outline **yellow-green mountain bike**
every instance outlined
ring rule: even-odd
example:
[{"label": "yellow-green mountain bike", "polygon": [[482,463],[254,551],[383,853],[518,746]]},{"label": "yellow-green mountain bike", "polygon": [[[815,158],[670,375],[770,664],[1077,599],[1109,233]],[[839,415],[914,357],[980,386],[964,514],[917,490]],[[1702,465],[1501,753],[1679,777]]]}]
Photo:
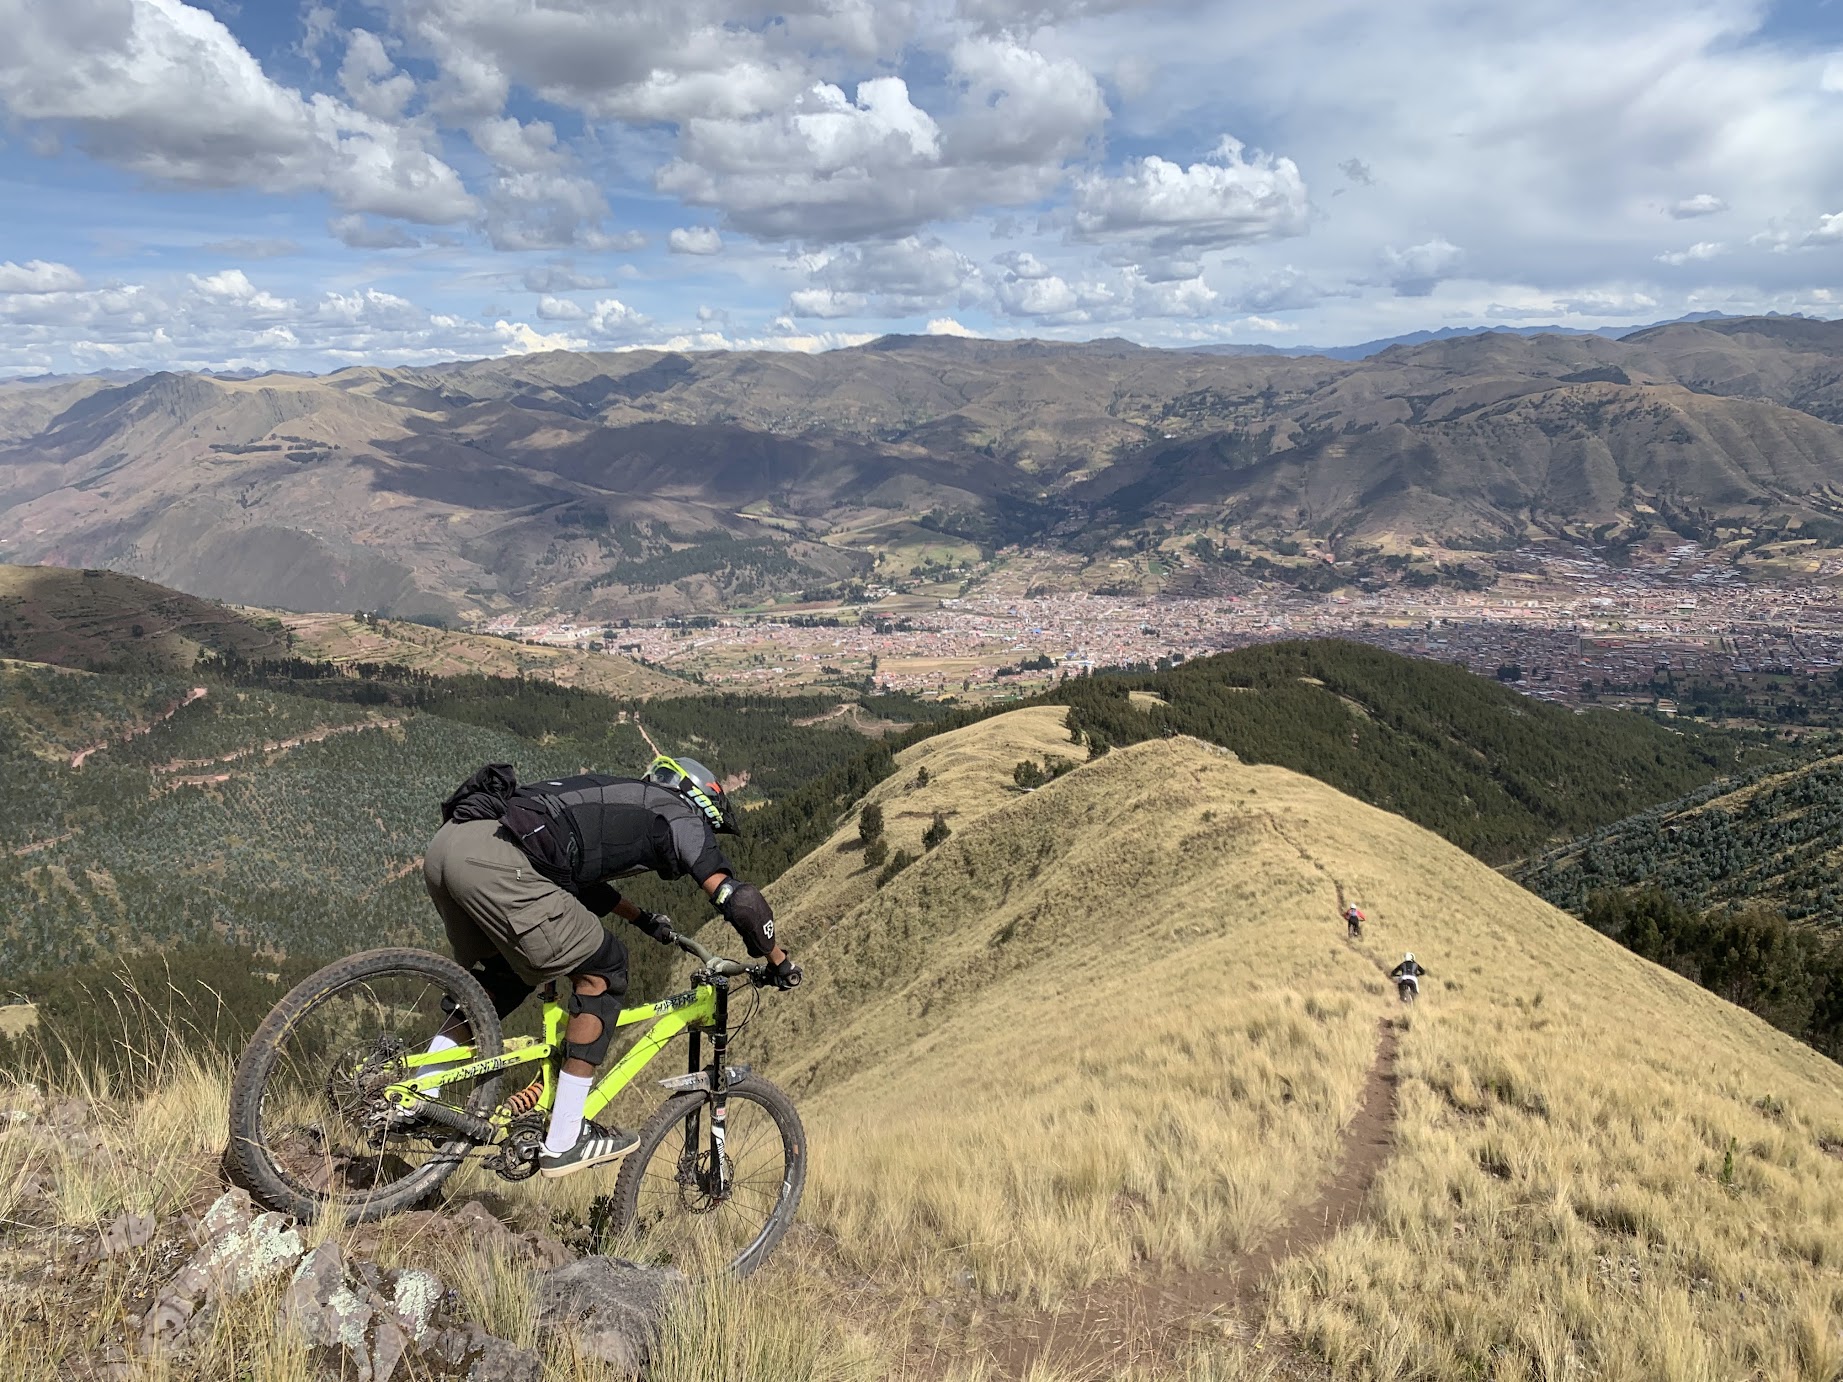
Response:
[{"label": "yellow-green mountain bike", "polygon": [[[366,951],[328,966],[296,985],[263,1021],[238,1064],[230,1097],[230,1162],[239,1179],[267,1206],[306,1219],[373,1220],[424,1201],[471,1156],[508,1181],[534,1175],[561,1064],[567,1011],[546,992],[542,1036],[505,1037],[491,1000],[475,978],[449,958],[408,947]],[[806,1173],[805,1134],[789,1096],[746,1067],[728,1064],[732,986],[737,980],[763,988],[766,970],[715,955],[686,936],[673,941],[700,961],[688,991],[620,1012],[618,1027],[651,1024],[591,1091],[585,1115],[593,1120],[681,1031],[689,1034],[687,1073],[658,1081],[668,1092],[590,1220],[598,1246],[617,1245],[626,1256],[702,1269],[724,1261],[739,1275],[759,1267],[785,1234],[800,1201]],[[431,1054],[426,1048],[452,1012],[466,1019],[472,1043]],[[508,1096],[502,1090],[514,1070],[530,1079]]]}]

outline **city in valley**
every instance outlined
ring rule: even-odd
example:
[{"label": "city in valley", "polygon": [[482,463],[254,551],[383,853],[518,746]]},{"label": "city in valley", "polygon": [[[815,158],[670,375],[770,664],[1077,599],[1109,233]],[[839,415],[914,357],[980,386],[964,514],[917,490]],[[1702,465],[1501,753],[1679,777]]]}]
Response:
[{"label": "city in valley", "polygon": [[870,590],[865,603],[842,606],[808,605],[699,617],[595,623],[501,617],[481,630],[526,642],[606,650],[728,690],[788,691],[846,684],[980,700],[1026,694],[1064,677],[1104,668],[1160,666],[1264,641],[1303,637],[1345,637],[1495,675],[1533,696],[1567,703],[1642,704],[1673,712],[1678,696],[1695,686],[1834,683],[1843,667],[1843,593],[1825,579],[1751,580],[1691,543],[1660,551],[1644,565],[1612,566],[1586,549],[1532,550],[1500,557],[1496,584],[1478,591],[1441,586],[1311,594],[1281,583],[1238,579],[1232,592],[1203,593],[1198,580],[1187,593],[1122,591],[1118,581],[1083,590],[1039,557],[1010,553],[960,584],[905,592]]}]

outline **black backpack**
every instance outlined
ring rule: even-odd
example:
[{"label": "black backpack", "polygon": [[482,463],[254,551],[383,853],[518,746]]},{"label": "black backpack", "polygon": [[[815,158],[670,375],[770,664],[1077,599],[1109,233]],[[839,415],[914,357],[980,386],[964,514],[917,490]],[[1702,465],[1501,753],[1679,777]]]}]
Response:
[{"label": "black backpack", "polygon": [[517,790],[517,778],[512,764],[485,764],[461,784],[441,805],[442,823],[501,819],[506,812],[506,798]]}]

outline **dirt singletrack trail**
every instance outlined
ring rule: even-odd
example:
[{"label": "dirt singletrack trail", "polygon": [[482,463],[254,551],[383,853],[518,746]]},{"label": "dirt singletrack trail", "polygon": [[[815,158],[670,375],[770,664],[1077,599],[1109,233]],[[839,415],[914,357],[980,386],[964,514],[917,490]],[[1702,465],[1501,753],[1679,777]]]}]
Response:
[{"label": "dirt singletrack trail", "polygon": [[1258,1312],[1261,1283],[1284,1261],[1324,1244],[1357,1218],[1371,1187],[1393,1150],[1398,1109],[1397,1072],[1399,1030],[1393,1017],[1379,1021],[1378,1046],[1354,1115],[1342,1133],[1336,1167],[1310,1200],[1300,1204],[1263,1240],[1228,1263],[1144,1281],[1101,1282],[1058,1310],[1021,1321],[1010,1336],[987,1346],[999,1376],[1023,1379],[1038,1361],[1050,1363],[1067,1375],[1097,1380],[1113,1378],[1132,1365],[1177,1358],[1193,1324],[1202,1317],[1225,1312],[1245,1318]]}]

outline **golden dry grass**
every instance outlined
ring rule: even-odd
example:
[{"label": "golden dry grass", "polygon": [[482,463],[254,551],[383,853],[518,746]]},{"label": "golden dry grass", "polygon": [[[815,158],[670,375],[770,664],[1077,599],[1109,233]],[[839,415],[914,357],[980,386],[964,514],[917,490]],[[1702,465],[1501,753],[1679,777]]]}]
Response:
[{"label": "golden dry grass", "polygon": [[[990,807],[975,827],[968,807],[947,844],[840,916],[846,855],[827,874],[817,855],[775,890],[810,986],[762,1019],[773,1069],[801,1094],[815,1153],[807,1216],[852,1269],[930,1292],[968,1277],[993,1302],[1047,1300],[1114,1272],[1153,1274],[1231,1260],[1324,1177],[1392,998],[1382,973],[1410,947],[1434,973],[1402,1039],[1399,1141],[1362,1225],[1280,1270],[1253,1325],[1293,1336],[1342,1377],[1589,1376],[1834,1378],[1843,1352],[1843,1105],[1836,1066],[1743,1012],[1617,947],[1421,829],[1281,769],[1248,766],[1195,741],[1159,741],[1114,753],[1027,797],[1005,793],[1020,714],[918,746],[902,777],[937,753]],[[1339,890],[1370,913],[1366,939],[1351,948],[1337,927]]]},{"label": "golden dry grass", "polygon": [[[1401,1017],[1383,972],[1410,947],[1432,974],[1400,1033],[1398,1139],[1359,1223],[1281,1266],[1230,1326],[1143,1350],[1124,1377],[1226,1382],[1232,1378],[1746,1379],[1831,1382],[1843,1375],[1843,1102],[1834,1065],[1703,991],[1625,952],[1424,831],[1306,779],[1179,739],[1120,749],[1029,795],[1010,790],[1012,764],[1066,747],[1056,711],[1033,709],[917,745],[878,791],[893,846],[912,848],[937,808],[954,826],[949,840],[878,891],[852,848],[856,816],[772,890],[808,985],[767,1004],[738,1049],[799,1097],[813,1161],[802,1222],[771,1266],[747,1282],[699,1289],[667,1321],[661,1374],[678,1379],[901,1377],[996,1382],[993,1358],[1020,1318],[1106,1280],[1222,1269],[1310,1197],[1334,1164],[1385,1017]],[[222,1126],[220,1072],[175,1066],[159,1093],[114,1115],[111,1155],[52,1168],[64,1214],[92,1227],[119,1207],[172,1205],[197,1184]],[[547,1346],[556,1377],[592,1377],[561,1342],[536,1337],[526,1280],[487,1253],[451,1248],[431,1265],[457,1282],[470,1311],[506,1336]],[[254,1300],[220,1319],[202,1376],[304,1376]],[[70,1324],[54,1343],[31,1342],[15,1296],[0,1295],[0,1339],[42,1361],[66,1355],[96,1328]],[[577,1217],[603,1186],[584,1176],[518,1191],[529,1212]],[[22,1181],[9,1135],[0,1139],[0,1218]],[[1365,940],[1348,946],[1337,917],[1340,892],[1370,915]],[[1095,1377],[1038,1364],[1033,1382]]]}]

